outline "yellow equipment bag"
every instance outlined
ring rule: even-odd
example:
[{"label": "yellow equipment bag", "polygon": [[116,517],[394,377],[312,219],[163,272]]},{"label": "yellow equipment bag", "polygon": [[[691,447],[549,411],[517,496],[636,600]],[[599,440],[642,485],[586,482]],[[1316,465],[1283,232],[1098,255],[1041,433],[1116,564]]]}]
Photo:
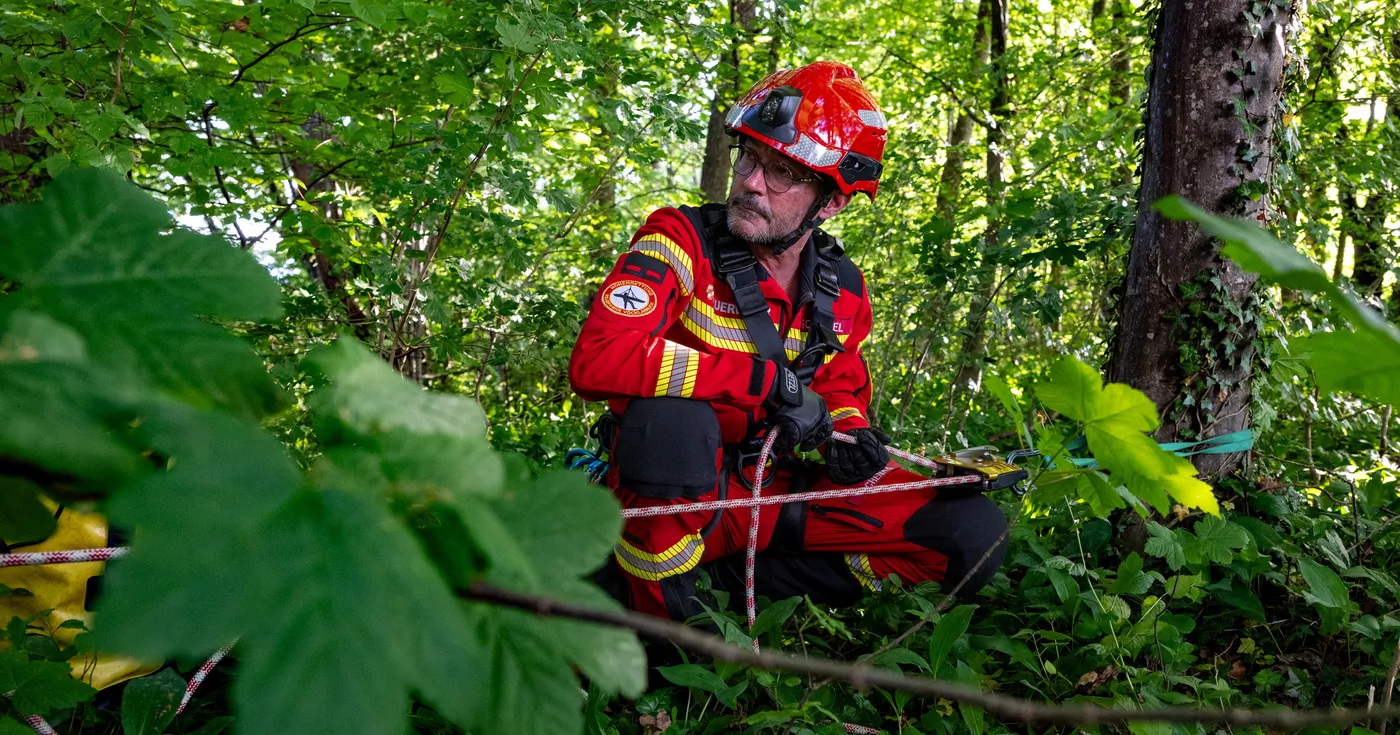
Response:
[{"label": "yellow equipment bag", "polygon": [[[103,561],[0,568],[0,583],[14,589],[24,589],[31,594],[0,596],[0,626],[4,626],[14,617],[31,618],[46,610],[49,614],[30,622],[48,633],[62,646],[70,646],[80,629],[59,627],[66,620],[79,620],[90,627],[92,622],[91,603],[97,592],[105,565]],[[5,553],[20,553],[100,548],[108,546],[108,526],[102,514],[81,513],[54,505],[44,500],[57,513],[57,531],[45,541],[4,547]],[[160,668],[160,663],[147,663],[124,657],[98,653],[78,655],[70,661],[74,676],[100,690],[131,679],[152,673]],[[8,647],[8,641],[0,637],[0,648]]]}]

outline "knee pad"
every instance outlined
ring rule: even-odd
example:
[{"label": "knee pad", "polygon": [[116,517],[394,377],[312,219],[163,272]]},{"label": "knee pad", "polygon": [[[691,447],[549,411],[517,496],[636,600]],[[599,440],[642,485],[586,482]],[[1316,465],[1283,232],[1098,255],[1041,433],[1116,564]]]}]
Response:
[{"label": "knee pad", "polygon": [[[945,592],[951,591],[960,581],[966,580],[959,592],[960,597],[970,597],[987,584],[1001,566],[1008,544],[1008,538],[1001,536],[1007,527],[1007,519],[991,500],[980,494],[953,498],[935,498],[913,513],[904,524],[904,536],[906,540],[942,554],[948,558],[947,571],[941,585]],[[985,554],[986,560],[974,571]]]}]

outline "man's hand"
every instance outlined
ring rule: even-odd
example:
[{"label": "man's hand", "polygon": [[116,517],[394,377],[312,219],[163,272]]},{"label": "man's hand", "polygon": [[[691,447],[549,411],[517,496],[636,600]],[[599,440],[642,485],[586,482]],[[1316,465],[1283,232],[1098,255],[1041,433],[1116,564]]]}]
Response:
[{"label": "man's hand", "polygon": [[774,457],[785,455],[797,448],[810,451],[828,440],[833,430],[833,423],[823,398],[801,382],[793,371],[778,363],[777,375],[764,404],[771,430],[780,432],[772,450]]},{"label": "man's hand", "polygon": [[855,429],[849,433],[857,440],[854,444],[839,441],[829,442],[826,449],[828,474],[833,483],[844,486],[856,485],[868,480],[888,464],[889,455],[885,445],[890,441],[890,437],[877,429],[872,427]]}]

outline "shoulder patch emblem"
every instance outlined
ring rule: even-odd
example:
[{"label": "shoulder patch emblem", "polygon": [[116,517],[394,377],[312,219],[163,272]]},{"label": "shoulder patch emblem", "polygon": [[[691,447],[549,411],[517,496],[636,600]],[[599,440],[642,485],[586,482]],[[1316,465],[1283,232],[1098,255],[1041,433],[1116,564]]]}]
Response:
[{"label": "shoulder patch emblem", "polygon": [[630,279],[621,279],[607,286],[602,296],[602,303],[611,312],[624,316],[637,317],[647,315],[654,310],[657,298],[652,287],[641,281]]}]

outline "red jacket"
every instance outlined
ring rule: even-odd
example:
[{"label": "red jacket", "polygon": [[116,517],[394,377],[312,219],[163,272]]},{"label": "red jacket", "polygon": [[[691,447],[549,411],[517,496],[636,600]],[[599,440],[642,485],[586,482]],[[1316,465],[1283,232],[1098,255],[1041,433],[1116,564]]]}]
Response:
[{"label": "red jacket", "polygon": [[[607,400],[617,413],[625,412],[626,400],[635,397],[674,396],[709,401],[717,412],[724,444],[739,442],[753,435],[765,416],[761,405],[775,378],[775,367],[757,358],[757,349],[749,337],[728,284],[713,272],[691,222],[676,208],[654,211],[634,237],[629,251],[622,256],[596,295],[571,356],[569,375],[574,390],[586,400]],[[810,385],[826,402],[839,432],[867,426],[870,378],[860,347],[872,329],[872,309],[860,270],[844,256],[837,269],[841,290],[833,305],[834,329],[846,352],[828,356]],[[806,343],[813,302],[814,246],[804,245],[799,290],[803,294],[795,307],[779,284],[760,270],[760,287],[768,302],[770,315],[786,343],[788,358],[795,359]]]}]

